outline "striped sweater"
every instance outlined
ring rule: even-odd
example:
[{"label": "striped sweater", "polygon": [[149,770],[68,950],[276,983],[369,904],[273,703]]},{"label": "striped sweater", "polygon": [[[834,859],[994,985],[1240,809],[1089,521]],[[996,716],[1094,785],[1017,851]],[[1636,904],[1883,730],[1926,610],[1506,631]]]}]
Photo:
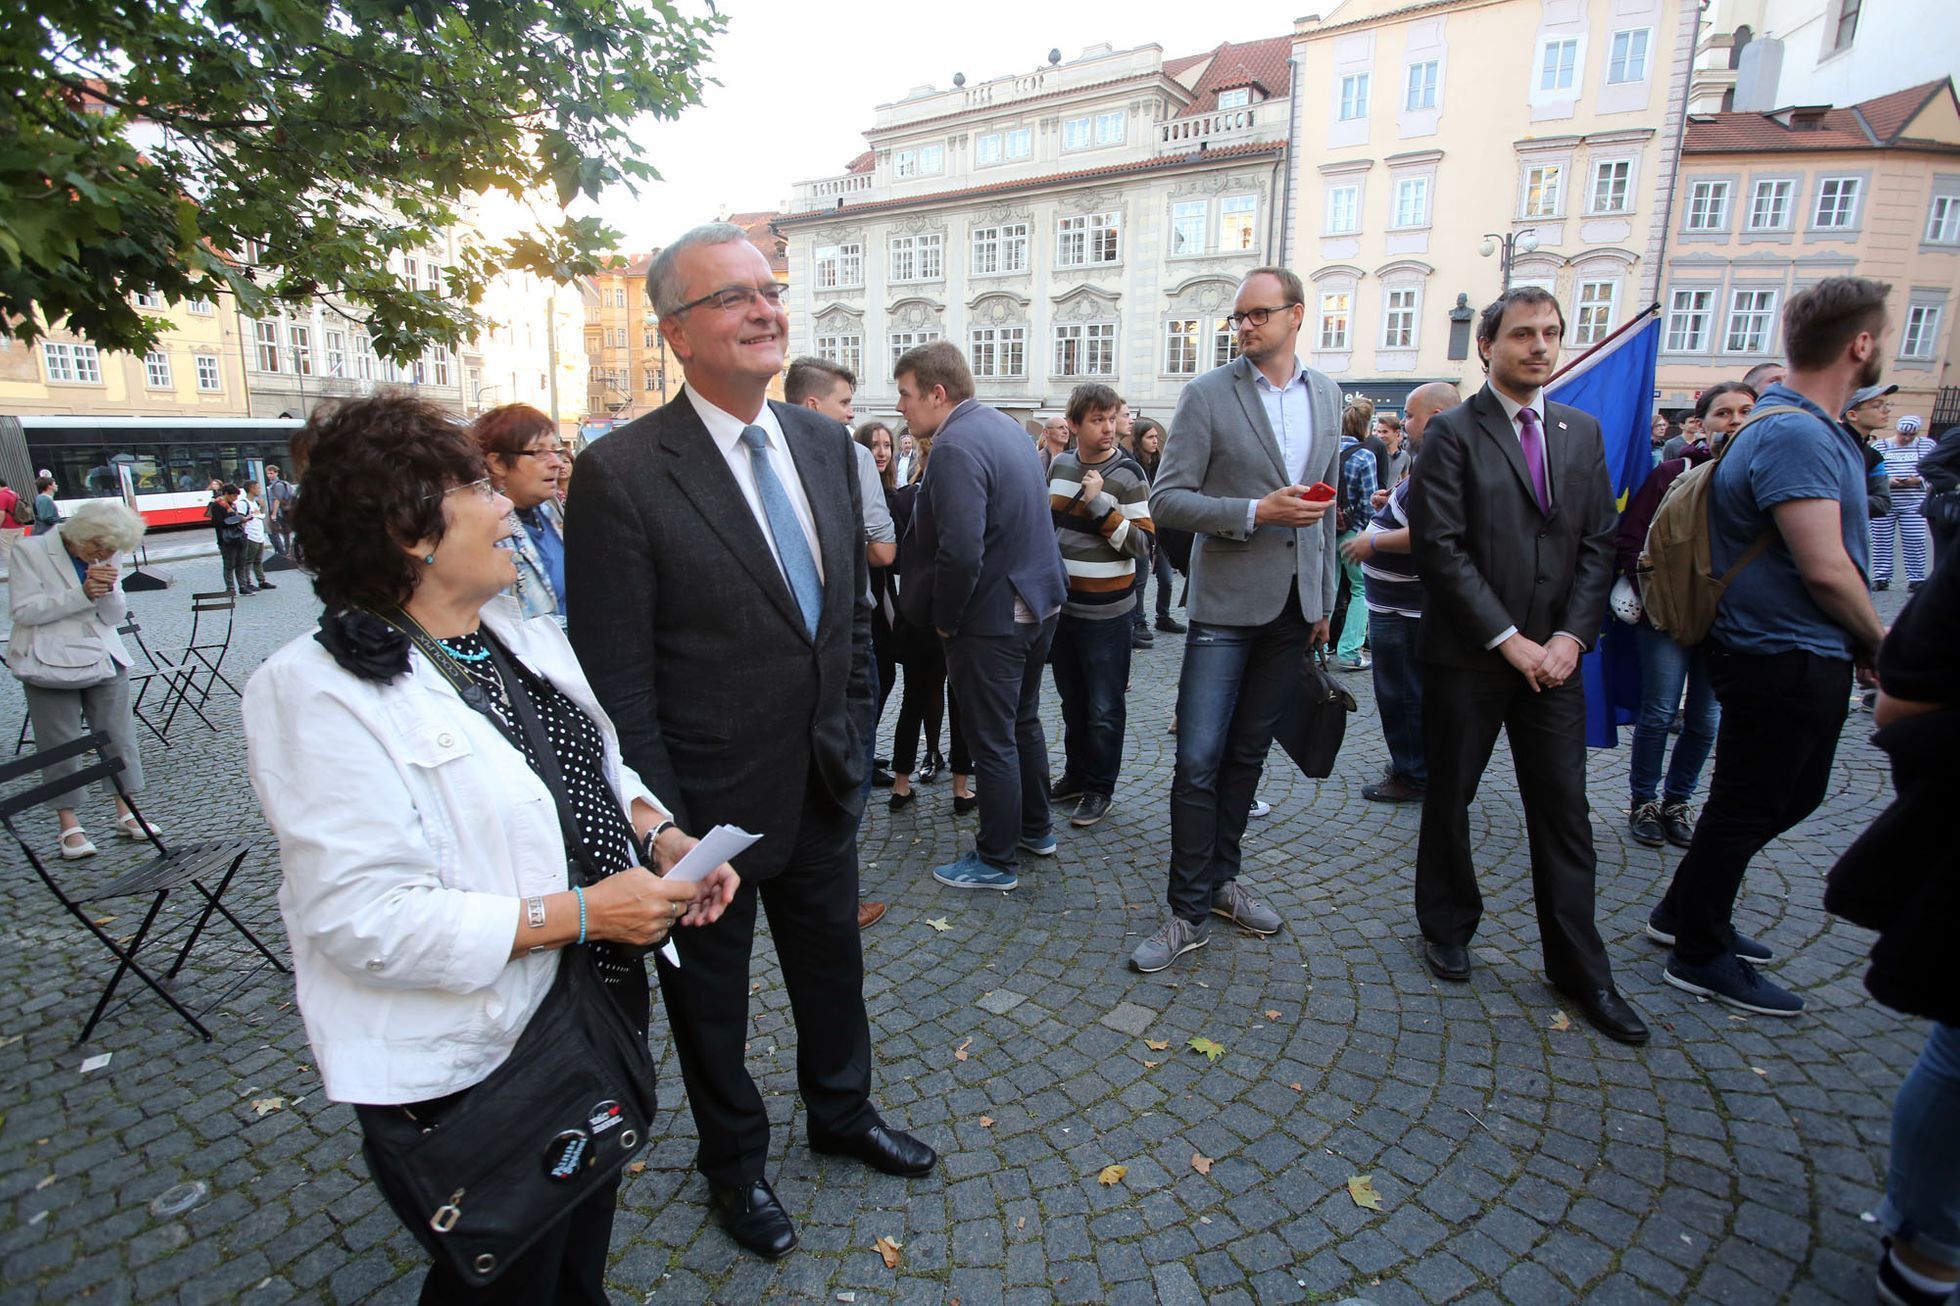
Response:
[{"label": "striped sweater", "polygon": [[1084,466],[1074,450],[1056,456],[1049,467],[1050,507],[1069,582],[1063,614],[1093,620],[1130,614],[1135,602],[1133,584],[1138,561],[1149,559],[1155,528],[1149,512],[1149,483],[1137,461],[1119,449],[1093,469],[1103,476],[1103,488],[1092,500],[1081,497]]}]

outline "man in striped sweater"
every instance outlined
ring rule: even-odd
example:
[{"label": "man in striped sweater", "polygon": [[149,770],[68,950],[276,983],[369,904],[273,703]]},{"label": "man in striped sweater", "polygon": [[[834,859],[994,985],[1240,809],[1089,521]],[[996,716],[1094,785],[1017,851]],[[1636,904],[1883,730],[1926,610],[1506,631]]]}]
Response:
[{"label": "man in striped sweater", "polygon": [[1050,507],[1069,584],[1050,656],[1064,720],[1065,766],[1051,790],[1051,800],[1076,799],[1071,825],[1093,826],[1108,813],[1120,765],[1125,732],[1135,574],[1138,562],[1149,558],[1154,529],[1148,505],[1149,483],[1139,464],[1117,446],[1120,397],[1107,385],[1087,383],[1073,389],[1066,414],[1076,447],[1055,456],[1049,467]]}]

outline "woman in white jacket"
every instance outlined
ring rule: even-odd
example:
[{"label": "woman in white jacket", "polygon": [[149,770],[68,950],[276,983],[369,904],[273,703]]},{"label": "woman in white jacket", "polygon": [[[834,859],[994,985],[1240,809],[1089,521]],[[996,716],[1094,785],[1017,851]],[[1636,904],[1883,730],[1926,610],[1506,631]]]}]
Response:
[{"label": "woman in white jacket", "polygon": [[[145,531],[143,518],[118,501],[93,499],[46,533],[21,538],[10,559],[10,592],[13,629],[7,652],[8,666],[22,682],[37,749],[48,750],[98,731],[107,737],[107,754],[121,759],[123,787],[133,795],[144,788],[143,766],[135,735],[128,680],[131,659],[117,631],[128,612],[115,559],[135,547]],[[50,801],[59,821],[58,853],[66,861],[89,857],[98,852],[76,816],[80,790]],[[145,837],[141,823],[117,795],[117,833],[132,839]],[[82,768],[86,757],[48,768],[49,780]]]},{"label": "woman in white jacket", "polygon": [[[243,700],[251,779],[281,849],[281,911],[290,937],[301,1012],[329,1097],[354,1104],[370,1149],[399,1155],[504,1062],[553,983],[563,946],[590,943],[598,975],[640,1036],[651,1018],[641,947],[662,941],[673,926],[716,919],[737,885],[726,864],[701,886],[657,877],[695,843],[672,824],[666,807],[622,761],[617,740],[561,632],[549,618],[527,620],[500,594],[514,579],[504,536],[511,504],[490,486],[478,448],[440,409],[410,397],[383,395],[318,412],[292,443],[308,489],[295,504],[293,528],[325,610],[318,630],[283,647],[250,680]],[[430,1270],[423,1301],[601,1301],[616,1185],[581,1203],[481,1292],[439,1263]],[[565,831],[512,703],[528,697],[543,725],[578,829]],[[574,877],[573,856],[601,878]]]}]

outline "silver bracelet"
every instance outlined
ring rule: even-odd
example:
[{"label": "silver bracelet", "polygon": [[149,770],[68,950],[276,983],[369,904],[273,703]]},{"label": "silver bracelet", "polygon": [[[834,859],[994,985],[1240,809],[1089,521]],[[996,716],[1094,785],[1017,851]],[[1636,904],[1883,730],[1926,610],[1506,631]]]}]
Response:
[{"label": "silver bracelet", "polygon": [[542,929],[546,923],[546,915],[542,896],[536,895],[524,899],[529,928]]}]

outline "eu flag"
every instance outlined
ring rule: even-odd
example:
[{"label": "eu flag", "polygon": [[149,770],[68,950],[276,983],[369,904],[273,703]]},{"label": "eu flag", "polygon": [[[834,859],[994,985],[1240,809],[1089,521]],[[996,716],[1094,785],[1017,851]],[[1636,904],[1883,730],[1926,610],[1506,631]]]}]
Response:
[{"label": "eu flag", "polygon": [[[1547,399],[1586,411],[1599,422],[1617,507],[1621,512],[1652,468],[1651,441],[1652,400],[1661,327],[1658,303],[1564,368],[1546,388]],[[1581,663],[1587,703],[1587,744],[1595,748],[1617,745],[1617,726],[1634,723],[1640,700],[1639,664],[1632,628],[1607,616],[1603,634]]]}]

